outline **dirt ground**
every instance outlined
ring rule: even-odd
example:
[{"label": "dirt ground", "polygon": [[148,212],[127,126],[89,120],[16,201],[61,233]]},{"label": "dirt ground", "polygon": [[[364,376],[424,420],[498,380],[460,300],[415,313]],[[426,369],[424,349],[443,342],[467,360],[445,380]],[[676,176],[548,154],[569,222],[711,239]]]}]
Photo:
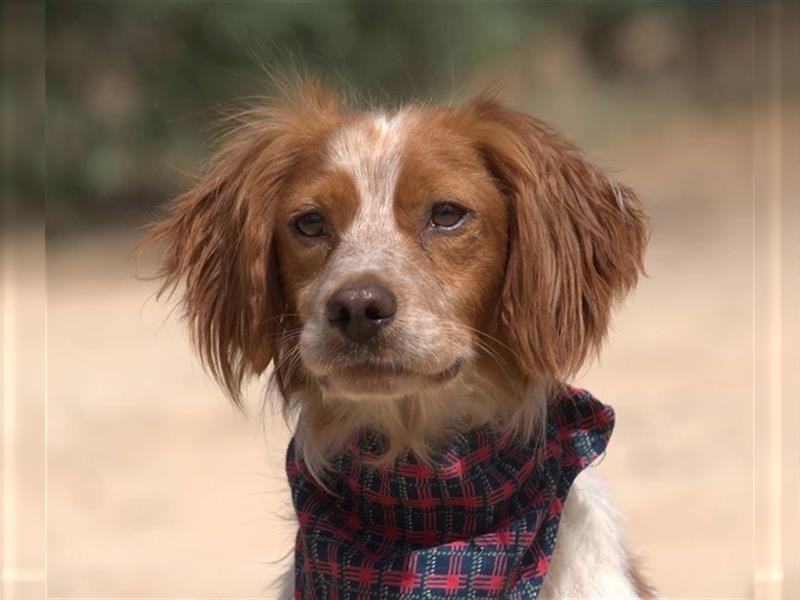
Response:
[{"label": "dirt ground", "polygon": [[[258,385],[250,392],[249,417],[231,409],[191,352],[183,326],[168,304],[152,299],[154,283],[134,278],[148,268],[128,260],[133,233],[112,232],[51,243],[48,249],[48,581],[50,597],[117,598],[232,598],[273,597],[267,586],[292,546],[289,503],[281,465],[289,433],[277,414],[258,418]],[[648,276],[619,312],[601,362],[588,369],[577,382],[617,409],[618,426],[600,470],[626,520],[630,537],[652,580],[670,598],[742,598],[752,594],[752,123],[747,114],[685,121],[679,129],[667,131],[652,122],[642,136],[660,140],[654,149],[628,143],[625,130],[599,148],[606,164],[625,165],[621,179],[639,189],[653,217],[653,231],[647,264]]]}]

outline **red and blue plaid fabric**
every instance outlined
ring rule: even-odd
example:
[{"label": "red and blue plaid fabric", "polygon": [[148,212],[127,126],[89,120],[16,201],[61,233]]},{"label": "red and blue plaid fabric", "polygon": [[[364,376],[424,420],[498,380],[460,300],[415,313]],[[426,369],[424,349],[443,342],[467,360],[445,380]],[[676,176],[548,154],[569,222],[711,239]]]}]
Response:
[{"label": "red and blue plaid fabric", "polygon": [[381,436],[365,433],[335,459],[325,489],[313,479],[291,441],[287,457],[287,471],[299,524],[295,553],[295,596],[296,600],[449,599],[536,599],[554,549],[562,506],[575,476],[605,450],[614,425],[614,412],[583,390],[569,389],[549,408],[544,441],[522,444],[496,434],[490,428],[480,428],[458,438],[430,467],[408,454],[390,467],[376,467],[368,461],[381,451]]}]

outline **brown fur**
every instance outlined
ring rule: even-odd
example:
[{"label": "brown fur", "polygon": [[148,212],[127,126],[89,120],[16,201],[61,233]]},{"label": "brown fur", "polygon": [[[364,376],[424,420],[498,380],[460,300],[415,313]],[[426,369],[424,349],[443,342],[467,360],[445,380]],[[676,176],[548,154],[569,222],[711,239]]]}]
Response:
[{"label": "brown fur", "polygon": [[291,107],[261,108],[244,113],[222,148],[211,160],[199,184],[175,200],[168,217],[151,228],[146,242],[165,244],[161,294],[174,288],[181,283],[185,284],[181,301],[195,341],[204,361],[235,403],[239,404],[242,383],[247,377],[261,374],[279,354],[280,338],[293,315],[288,313],[273,249],[273,235],[279,196],[294,175],[299,177],[305,165],[314,159],[314,150],[336,121],[337,107],[332,97],[315,85],[309,83],[286,91]]},{"label": "brown fur", "polygon": [[[456,407],[450,398],[427,394],[383,404],[330,403],[322,398],[318,384],[298,358],[298,334],[312,311],[311,298],[324,277],[329,256],[359,207],[354,185],[346,173],[326,168],[325,146],[337,130],[361,117],[347,112],[317,85],[298,86],[281,107],[251,111],[225,144],[198,185],[175,201],[170,216],[152,229],[150,239],[166,244],[162,292],[185,282],[181,301],[203,359],[237,404],[244,379],[264,373],[271,361],[284,400],[304,402],[306,439],[325,455],[365,423],[383,425],[396,449],[412,448],[422,454],[448,429],[490,420],[509,430],[531,434],[531,393],[565,381],[599,348],[607,331],[612,306],[634,285],[641,267],[646,237],[645,216],[633,191],[614,183],[587,162],[577,149],[536,119],[509,109],[487,94],[453,108],[415,108],[396,188],[394,213],[407,250],[431,285],[425,293],[444,297],[453,335],[459,330],[476,348],[475,359],[464,369],[458,393],[478,389],[483,400]],[[431,197],[452,193],[462,204],[479,212],[482,219],[466,224],[457,236],[419,234]],[[290,223],[307,205],[319,206],[330,216],[333,235],[324,242],[300,242],[291,235]]]},{"label": "brown fur", "polygon": [[[428,264],[445,289],[452,290],[454,301],[452,318],[484,331],[492,311],[494,300],[499,294],[506,257],[508,211],[505,199],[484,167],[480,155],[469,136],[452,130],[435,115],[423,117],[418,125],[412,129],[396,191],[395,212],[398,224],[419,252],[418,264]],[[426,219],[430,197],[455,199],[467,209],[480,210],[482,219],[467,223],[463,232],[456,236],[423,235],[420,240],[415,240],[420,230],[420,218]]]},{"label": "brown fur", "polygon": [[633,555],[629,554],[628,558],[629,570],[629,574],[630,578],[633,583],[637,598],[641,600],[653,600],[660,597],[657,590],[649,581],[643,573],[640,559]]},{"label": "brown fur", "polygon": [[543,377],[563,381],[573,375],[591,354],[599,349],[607,332],[612,306],[633,287],[643,266],[643,255],[647,237],[644,213],[636,196],[631,189],[612,182],[588,162],[577,149],[535,118],[506,108],[490,97],[480,96],[463,107],[461,119],[466,120],[490,170],[507,196],[514,216],[509,223],[509,250],[504,283],[498,306],[498,325],[524,370],[531,378]]}]

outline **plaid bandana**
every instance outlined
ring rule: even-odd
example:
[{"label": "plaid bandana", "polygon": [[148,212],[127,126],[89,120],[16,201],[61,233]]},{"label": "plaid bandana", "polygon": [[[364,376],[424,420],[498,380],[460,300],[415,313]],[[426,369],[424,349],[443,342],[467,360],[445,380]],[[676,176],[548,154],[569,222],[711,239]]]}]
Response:
[{"label": "plaid bandana", "polygon": [[461,436],[429,467],[408,454],[390,467],[374,467],[366,461],[380,452],[382,440],[375,434],[364,434],[334,460],[329,493],[314,481],[302,460],[296,455],[294,439],[288,448],[287,471],[299,524],[295,553],[295,596],[296,600],[461,599],[507,598],[513,600],[536,599],[554,550],[561,511],[570,487],[577,474],[604,451],[615,423],[613,411],[582,390],[570,388],[548,410],[545,445],[515,443],[485,427]]}]

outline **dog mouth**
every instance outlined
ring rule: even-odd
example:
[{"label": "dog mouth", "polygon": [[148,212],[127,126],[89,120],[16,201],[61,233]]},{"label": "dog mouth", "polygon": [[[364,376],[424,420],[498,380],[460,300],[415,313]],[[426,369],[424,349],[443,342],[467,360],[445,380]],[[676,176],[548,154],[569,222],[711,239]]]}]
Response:
[{"label": "dog mouth", "polygon": [[369,363],[341,366],[317,378],[324,393],[336,396],[340,395],[353,396],[401,396],[422,389],[446,384],[457,376],[463,365],[462,359],[458,359],[445,369],[432,373],[426,373],[391,364]]}]

